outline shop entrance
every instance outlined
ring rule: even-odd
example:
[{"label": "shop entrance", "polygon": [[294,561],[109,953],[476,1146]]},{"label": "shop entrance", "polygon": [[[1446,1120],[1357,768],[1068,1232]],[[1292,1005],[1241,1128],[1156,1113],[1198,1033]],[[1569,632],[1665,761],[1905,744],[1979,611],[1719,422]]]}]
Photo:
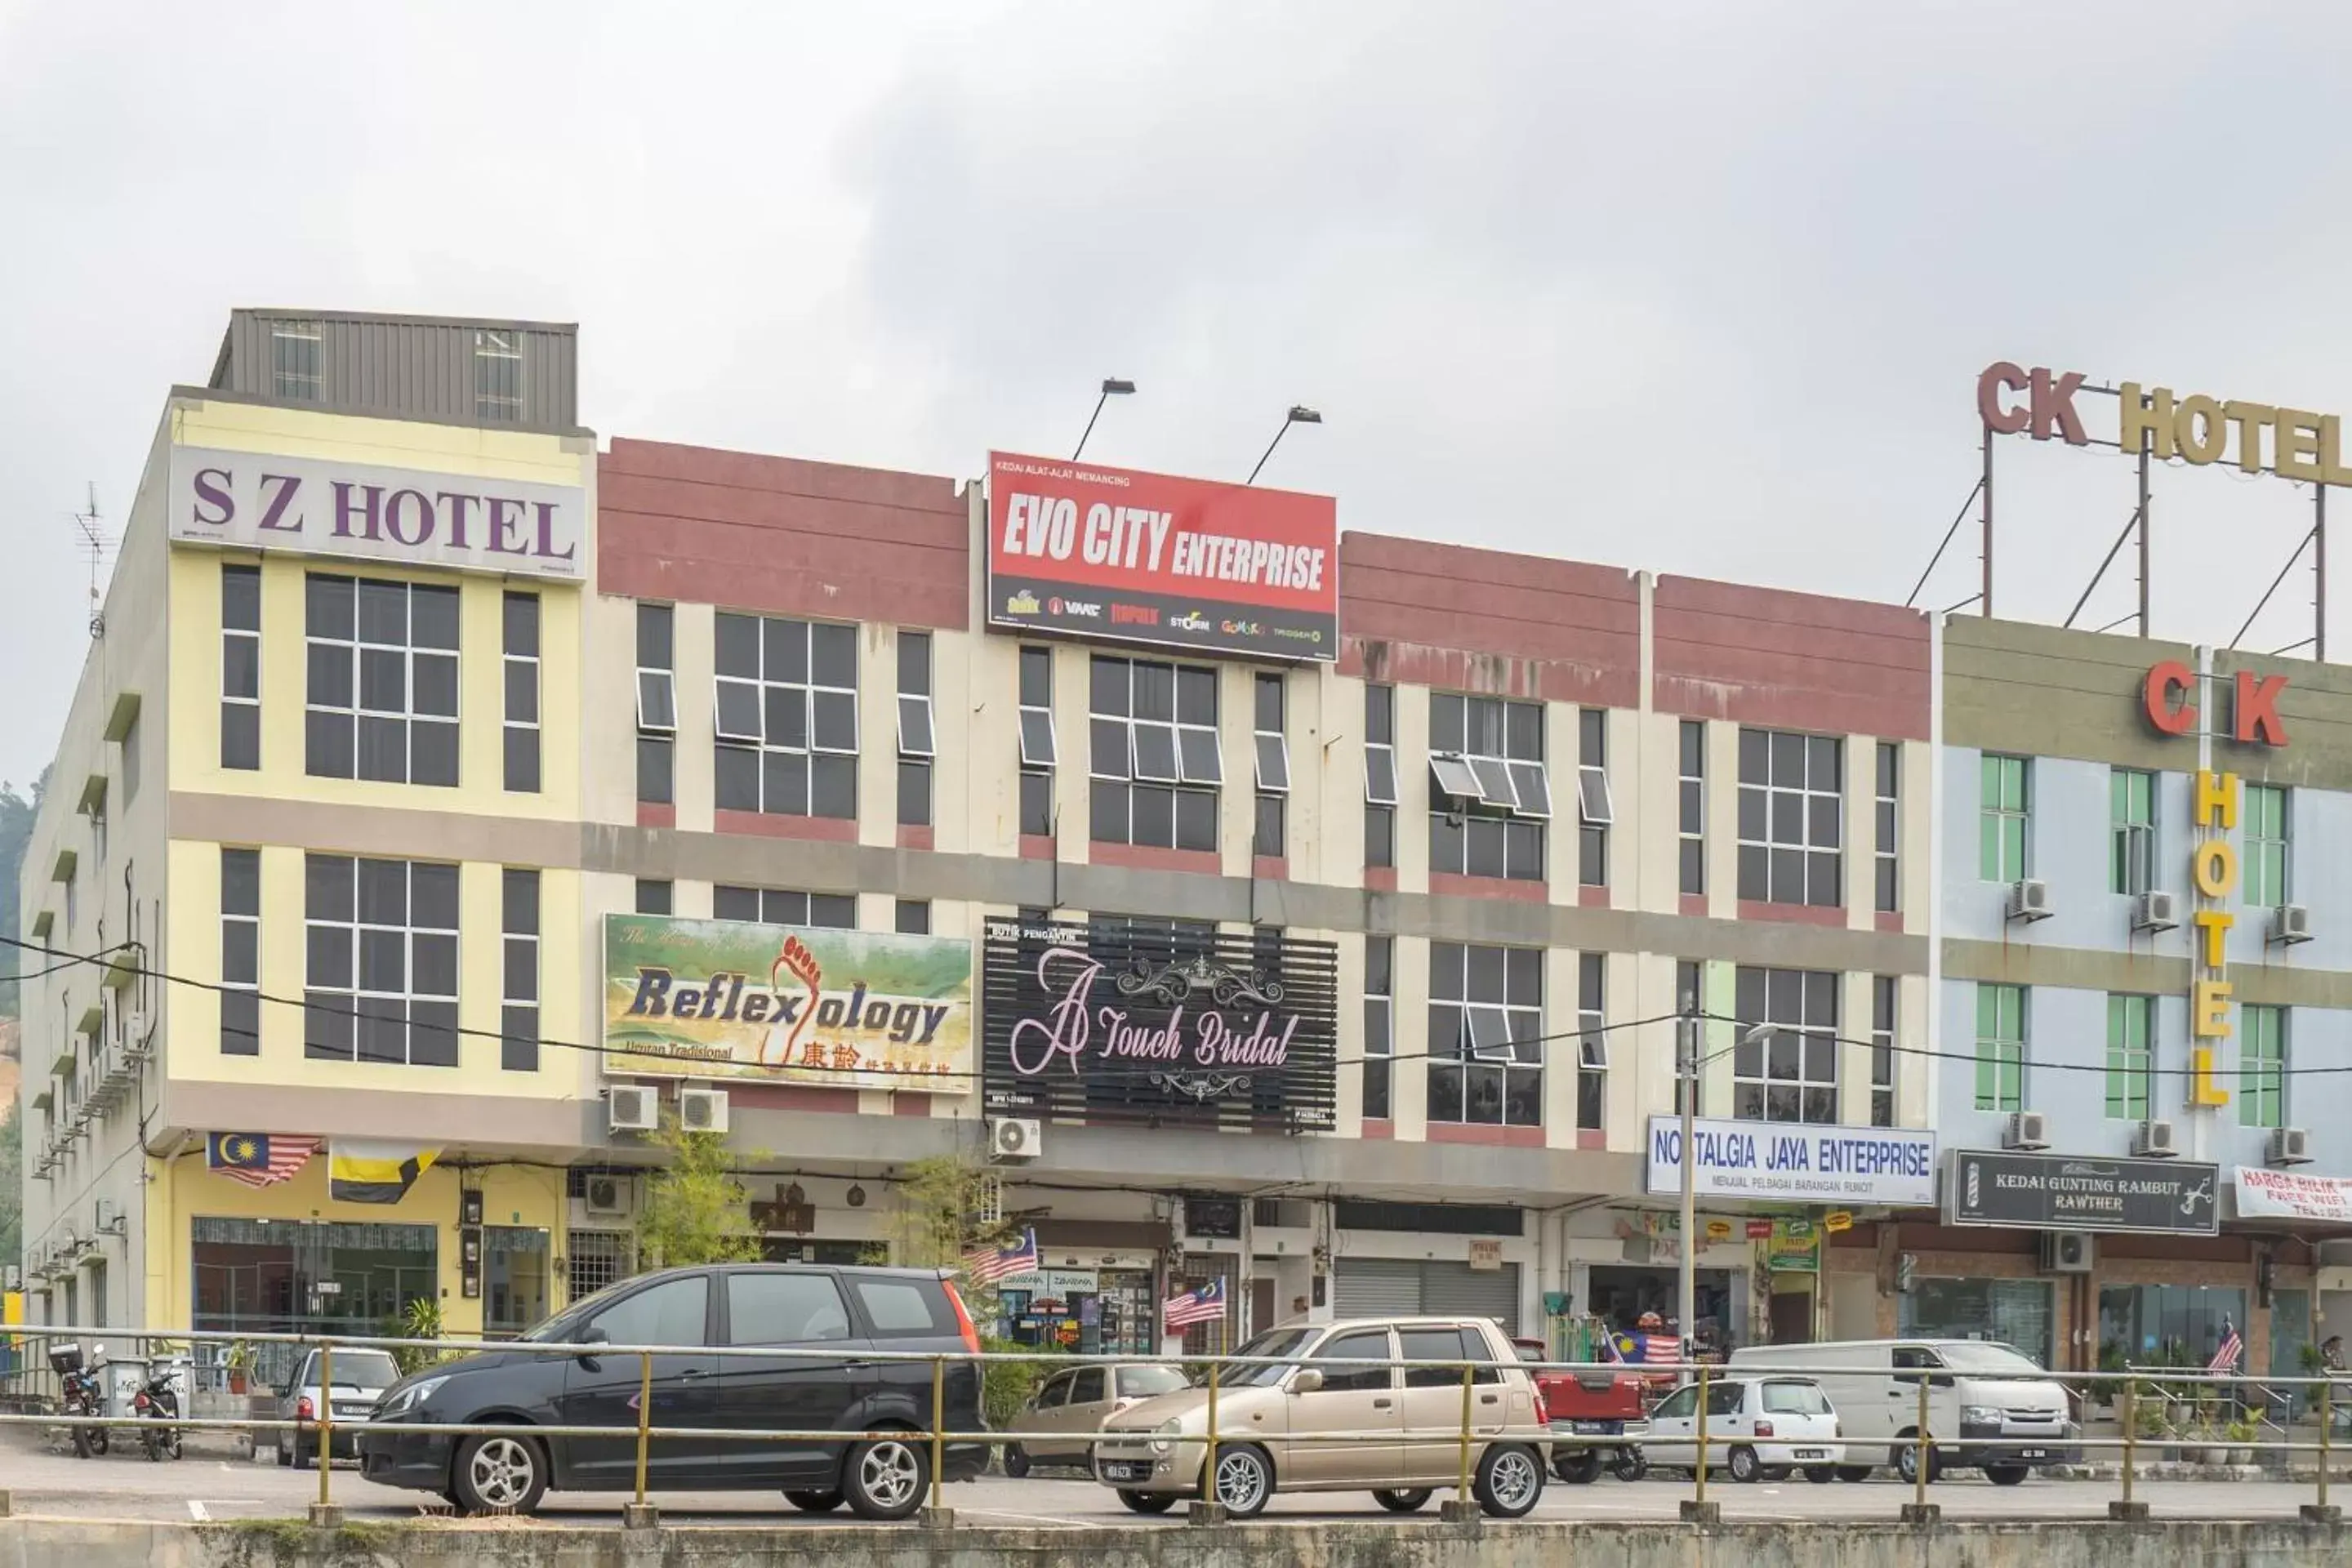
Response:
[{"label": "shop entrance", "polygon": [[[193,1328],[226,1332],[369,1335],[383,1331],[396,1321],[411,1300],[438,1300],[436,1233],[434,1226],[198,1217],[192,1221]],[[274,1384],[289,1372],[300,1347],[283,1344],[257,1345],[256,1378]]]},{"label": "shop entrance", "polygon": [[1023,1345],[1088,1354],[1129,1355],[1157,1354],[1159,1348],[1153,1339],[1155,1314],[1151,1270],[1129,1268],[1055,1268],[1009,1277],[1000,1283],[1000,1300],[1009,1337]]},{"label": "shop entrance", "polygon": [[[1595,1266],[1590,1268],[1586,1310],[1598,1317],[1612,1334],[1633,1333],[1643,1313],[1654,1312],[1663,1320],[1672,1320],[1678,1312],[1679,1276],[1678,1269],[1632,1266]],[[1694,1300],[1697,1321],[1693,1335],[1701,1352],[1727,1352],[1730,1306],[1729,1275],[1727,1270],[1700,1268],[1695,1274]]]},{"label": "shop entrance", "polygon": [[1520,1317],[1519,1265],[1507,1262],[1490,1269],[1475,1268],[1462,1261],[1343,1258],[1337,1264],[1334,1295],[1337,1314],[1339,1318],[1456,1314],[1493,1319],[1517,1334]]}]

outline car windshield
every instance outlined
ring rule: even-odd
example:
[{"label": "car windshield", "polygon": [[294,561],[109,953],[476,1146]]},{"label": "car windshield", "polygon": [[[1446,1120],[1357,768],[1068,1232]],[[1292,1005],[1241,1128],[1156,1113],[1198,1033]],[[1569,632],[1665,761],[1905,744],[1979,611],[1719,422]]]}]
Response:
[{"label": "car windshield", "polygon": [[1975,1373],[2013,1376],[2042,1375],[2043,1369],[2028,1357],[2008,1345],[1990,1342],[1958,1342],[1939,1345],[1937,1351],[1946,1366],[1953,1370]]},{"label": "car windshield", "polygon": [[1121,1397],[1142,1399],[1179,1391],[1187,1386],[1187,1380],[1178,1368],[1162,1365],[1150,1365],[1121,1368],[1118,1373],[1118,1385]]},{"label": "car windshield", "polygon": [[[1296,1356],[1318,1331],[1312,1329],[1287,1329],[1268,1331],[1252,1338],[1233,1353],[1244,1358],[1286,1358]],[[1221,1382],[1231,1386],[1271,1386],[1278,1383],[1289,1369],[1282,1364],[1229,1366],[1221,1376]]]},{"label": "car windshield", "polygon": [[624,1289],[638,1282],[634,1279],[623,1279],[577,1300],[561,1316],[550,1319],[520,1335],[520,1340],[526,1342],[556,1343],[577,1342],[572,1337],[578,1328],[590,1321],[600,1307]]},{"label": "car windshield", "polygon": [[[399,1374],[390,1354],[381,1351],[354,1349],[336,1352],[332,1359],[332,1386],[338,1389],[385,1388],[398,1381]],[[320,1372],[315,1361],[310,1369],[310,1378],[315,1379]]]}]

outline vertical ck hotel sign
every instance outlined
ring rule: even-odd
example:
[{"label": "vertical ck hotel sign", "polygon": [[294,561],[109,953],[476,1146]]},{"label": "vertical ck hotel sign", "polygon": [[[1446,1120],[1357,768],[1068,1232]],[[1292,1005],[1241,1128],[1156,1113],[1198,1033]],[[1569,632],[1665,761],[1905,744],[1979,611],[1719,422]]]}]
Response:
[{"label": "vertical ck hotel sign", "polygon": [[[2217,1044],[2231,1036],[2230,1005],[2234,988],[2227,978],[2226,940],[2237,916],[2222,903],[2240,883],[2238,852],[2226,834],[2237,827],[2242,782],[2236,773],[2199,767],[2193,776],[2191,881],[2200,900],[2193,917],[2189,1105],[2211,1107],[2226,1106],[2230,1098],[2214,1073]],[[2141,701],[2149,722],[2162,734],[2185,737],[2200,732],[2199,677],[2184,663],[2169,659],[2151,667],[2145,679]],[[2239,743],[2284,747],[2287,734],[2276,706],[2288,679],[2235,671],[2231,733]]]}]

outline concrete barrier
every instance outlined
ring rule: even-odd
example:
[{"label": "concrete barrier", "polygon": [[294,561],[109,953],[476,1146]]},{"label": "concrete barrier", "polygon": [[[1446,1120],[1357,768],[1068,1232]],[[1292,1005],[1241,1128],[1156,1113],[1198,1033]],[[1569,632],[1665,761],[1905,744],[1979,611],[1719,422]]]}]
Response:
[{"label": "concrete barrier", "polygon": [[1590,1522],[1470,1526],[1336,1521],[1265,1522],[1217,1528],[1139,1527],[1071,1530],[696,1527],[627,1532],[490,1522],[356,1523],[328,1532],[296,1522],[124,1523],[0,1518],[0,1568],[1046,1568],[1083,1559],[1091,1568],[1548,1568],[1571,1562],[1583,1568],[2323,1568],[2352,1562],[2352,1529],[2284,1521],[2158,1521],[2136,1526],[2083,1520],[1907,1527],[1891,1523],[1669,1525]]}]

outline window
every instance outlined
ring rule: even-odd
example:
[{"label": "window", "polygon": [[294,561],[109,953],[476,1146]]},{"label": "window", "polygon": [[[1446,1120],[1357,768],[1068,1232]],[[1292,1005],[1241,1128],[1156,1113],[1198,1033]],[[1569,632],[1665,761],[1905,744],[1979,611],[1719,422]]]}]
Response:
[{"label": "window", "polygon": [[2109,1119],[2138,1121],[2150,1116],[2154,998],[2146,995],[2110,995],[2107,1000],[2107,1037],[2105,1087],[2105,1114]]},{"label": "window", "polygon": [[1090,1367],[1077,1371],[1072,1374],[1066,1403],[1073,1405],[1098,1405],[1105,1400],[1103,1368]]},{"label": "window", "polygon": [[222,652],[221,766],[225,769],[257,770],[260,762],[260,574],[257,566],[226,565],[221,575],[223,642]]},{"label": "window", "polygon": [[1286,729],[1286,683],[1282,674],[1261,672],[1255,677],[1255,770],[1257,793],[1255,802],[1254,855],[1277,858],[1285,854],[1286,797],[1290,788],[1290,764]]},{"label": "window", "polygon": [[[1458,1389],[1462,1382],[1461,1364],[1465,1359],[1491,1363],[1492,1354],[1480,1334],[1472,1340],[1461,1329],[1451,1327],[1399,1329],[1400,1360],[1452,1364],[1410,1365],[1402,1368],[1404,1386]],[[1473,1382],[1492,1383],[1499,1381],[1499,1372],[1483,1369],[1473,1373]]]},{"label": "window", "polygon": [[1030,836],[1051,837],[1055,831],[1053,809],[1053,773],[1058,763],[1058,739],[1052,707],[1052,651],[1046,647],[1024,646],[1018,652],[1018,738],[1020,764],[1020,833]]},{"label": "window", "polygon": [[1743,1120],[1832,1125],[1839,1121],[1837,1087],[1838,975],[1832,973],[1742,967],[1736,973],[1736,1012],[1742,1036],[1754,1024],[1769,1022],[1776,1027],[1758,1040],[1738,1039],[1734,1047],[1735,1116]]},{"label": "window", "polygon": [[317,321],[272,321],[270,331],[272,374],[272,395],[279,399],[310,402],[322,401],[322,334]]},{"label": "window", "polygon": [[1223,782],[1218,731],[1216,674],[1213,669],[1099,656],[1091,659],[1090,713],[1091,776],[1090,836],[1094,841],[1213,851],[1217,847],[1217,786]]},{"label": "window", "polygon": [[1878,1127],[1895,1126],[1896,1036],[1899,983],[1895,976],[1873,976],[1873,1008],[1870,1124]]},{"label": "window", "polygon": [[706,1344],[709,1275],[694,1274],[665,1280],[637,1290],[595,1314],[586,1328],[601,1330],[605,1340],[614,1345],[688,1346]]},{"label": "window", "polygon": [[509,591],[503,595],[504,756],[504,788],[511,793],[538,793],[541,787],[540,649],[541,646],[540,599],[536,594]]},{"label": "window", "polygon": [[1540,881],[1546,879],[1544,824],[1550,815],[1549,785],[1544,761],[1542,707],[1538,704],[1433,691],[1430,700],[1433,791],[1430,824],[1432,871]]},{"label": "window", "polygon": [[509,867],[502,873],[503,1004],[501,1020],[501,1070],[529,1072],[538,1070],[540,1049],[540,994],[541,877],[538,869]]},{"label": "window", "polygon": [[1683,720],[1679,726],[1679,782],[1678,816],[1680,893],[1699,896],[1706,892],[1706,792],[1705,785],[1706,721],[1698,720]]},{"label": "window", "polygon": [[[1676,961],[1675,1003],[1678,1012],[1696,1016],[1701,1006],[1701,966],[1696,961]],[[1703,1081],[1684,1077],[1677,1072],[1673,1106],[1675,1114],[1681,1114],[1683,1094],[1686,1084],[1703,1091]],[[1704,1094],[1694,1093],[1693,1115],[1703,1114]],[[1687,1054],[1687,1044],[1678,1039],[1675,1047],[1678,1054]]]},{"label": "window", "polygon": [[713,912],[717,919],[781,926],[814,927],[849,930],[856,928],[855,895],[816,893],[721,885],[714,889]]},{"label": "window", "polygon": [[635,889],[635,911],[643,914],[670,915],[673,908],[673,885],[669,880],[637,879]]},{"label": "window", "polygon": [[674,667],[674,608],[670,605],[639,604],[636,609],[636,726],[637,801],[666,805],[674,803],[674,755],[677,734],[677,715]]},{"label": "window", "polygon": [[1393,686],[1369,683],[1366,688],[1365,795],[1366,804],[1365,862],[1368,867],[1393,868],[1395,864],[1395,817],[1398,800],[1398,778],[1394,747],[1395,696]]},{"label": "window", "polygon": [[734,1271],[724,1275],[729,1317],[728,1343],[737,1346],[828,1342],[850,1338],[851,1323],[837,1283],[827,1274]]},{"label": "window", "polygon": [[1363,1117],[1373,1120],[1386,1120],[1391,1116],[1391,1079],[1393,1050],[1393,937],[1370,934],[1365,939],[1365,1029],[1363,1053]]},{"label": "window", "polygon": [[851,1283],[877,1339],[956,1337],[960,1328],[946,1289],[937,1282],[878,1278],[868,1275],[853,1279]]},{"label": "window", "polygon": [[568,1299],[576,1302],[625,1278],[630,1272],[630,1237],[626,1232],[575,1230],[566,1232]]},{"label": "window", "polygon": [[310,775],[455,787],[458,781],[458,590],[313,573],[306,577],[307,677],[306,771]]},{"label": "window", "polygon": [[1604,1003],[1605,954],[1586,952],[1579,957],[1579,1064],[1576,1126],[1580,1130],[1599,1130],[1604,1127],[1606,1073],[1609,1066]]},{"label": "window", "polygon": [[2274,908],[2291,901],[2291,863],[2287,790],[2278,786],[2247,785],[2244,791],[2244,902],[2252,909]]},{"label": "window", "polygon": [[258,1054],[259,1001],[258,988],[259,857],[257,849],[224,847],[221,852],[221,1009],[220,1048],[223,1054],[254,1056]]},{"label": "window", "polygon": [[720,614],[717,617],[715,804],[719,809],[844,819],[856,817],[858,739],[856,632],[852,626]]},{"label": "window", "polygon": [[515,422],[522,417],[522,361],[520,333],[512,331],[478,330],[475,334],[474,363],[478,418],[486,421]]},{"label": "window", "polygon": [[2135,895],[2148,891],[2153,884],[2155,834],[2155,773],[2144,771],[2117,768],[2111,771],[2111,892]]},{"label": "window", "polygon": [[[1370,1362],[1386,1363],[1393,1359],[1388,1331],[1384,1329],[1339,1334],[1326,1341],[1309,1359],[1316,1363]],[[1386,1364],[1369,1365],[1332,1365],[1320,1368],[1325,1392],[1364,1392],[1393,1388],[1395,1369]]]},{"label": "window", "polygon": [[1898,742],[1882,741],[1876,743],[1876,763],[1874,815],[1874,909],[1881,913],[1899,910],[1899,829],[1898,795],[1900,752]]},{"label": "window", "polygon": [[1430,1055],[1427,1117],[1430,1121],[1538,1127],[1541,1123],[1542,950],[1432,942],[1427,1047]]},{"label": "window", "polygon": [[1828,907],[1843,905],[1843,742],[1835,738],[1743,728],[1739,740],[1738,843],[1738,897],[1744,900]]},{"label": "window", "polygon": [[2247,1005],[2241,1009],[2241,1068],[2238,1104],[2241,1125],[2256,1128],[2277,1128],[2285,1125],[2286,1011],[2278,1005]]},{"label": "window", "polygon": [[931,930],[931,906],[929,901],[900,898],[896,900],[895,929],[900,934],[929,935]]},{"label": "window", "polygon": [[1581,886],[1604,887],[1608,879],[1609,828],[1613,820],[1613,805],[1606,766],[1606,710],[1584,708],[1579,711],[1579,879]]},{"label": "window", "polygon": [[1761,1411],[1768,1415],[1827,1415],[1834,1413],[1824,1393],[1818,1384],[1808,1382],[1771,1382],[1761,1386]]},{"label": "window", "polygon": [[306,856],[306,1056],[316,1058],[453,1067],[457,1064],[458,868],[454,865],[313,855]]},{"label": "window", "polygon": [[2025,1058],[2025,992],[2022,986],[1980,983],[1977,986],[1976,1087],[1975,1102],[1978,1110],[2013,1112],[2022,1110],[2022,1074]]},{"label": "window", "polygon": [[932,639],[929,632],[900,629],[898,640],[897,739],[898,742],[898,823],[909,826],[928,826],[932,820],[932,765],[936,752],[935,714],[932,698]]},{"label": "window", "polygon": [[1987,754],[1980,759],[1980,816],[1979,878],[1991,882],[2012,883],[2029,875],[2028,828],[2030,821],[2029,763],[2026,758]]}]

